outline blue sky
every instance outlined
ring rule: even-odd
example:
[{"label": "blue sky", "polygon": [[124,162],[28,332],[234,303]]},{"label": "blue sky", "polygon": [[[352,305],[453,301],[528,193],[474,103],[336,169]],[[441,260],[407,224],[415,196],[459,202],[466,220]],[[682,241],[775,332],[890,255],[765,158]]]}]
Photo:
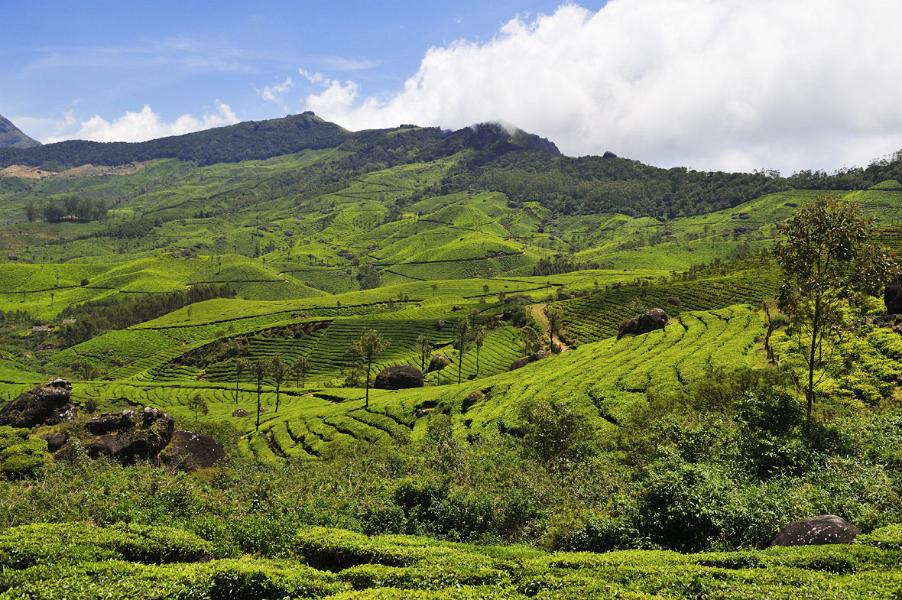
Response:
[{"label": "blue sky", "polygon": [[507,123],[552,139],[567,155],[600,154],[606,150],[655,165],[732,170],[778,169],[784,172],[857,166],[902,148],[902,51],[902,3],[879,0],[564,0],[350,1],[314,2],[263,0],[252,2],[97,0],[0,0],[0,112],[33,136],[45,142],[71,138],[136,141],[309,110],[353,130],[410,123],[455,128],[487,121]]},{"label": "blue sky", "polygon": [[[300,2],[282,1],[234,2],[201,2],[192,0],[59,2],[4,0],[0,6],[6,24],[0,42],[0,112],[41,138],[52,134],[48,126],[33,119],[63,120],[67,112],[80,121],[97,114],[109,120],[148,105],[166,121],[187,113],[216,112],[215,99],[225,102],[241,120],[268,118],[303,110],[303,93],[316,87],[296,74],[299,67],[335,79],[353,78],[367,95],[381,96],[395,90],[415,71],[427,48],[461,39],[484,40],[496,34],[501,25],[515,16],[554,11],[560,1],[460,0]],[[295,84],[291,100],[278,104],[262,100],[257,91],[284,81],[289,76]]]}]

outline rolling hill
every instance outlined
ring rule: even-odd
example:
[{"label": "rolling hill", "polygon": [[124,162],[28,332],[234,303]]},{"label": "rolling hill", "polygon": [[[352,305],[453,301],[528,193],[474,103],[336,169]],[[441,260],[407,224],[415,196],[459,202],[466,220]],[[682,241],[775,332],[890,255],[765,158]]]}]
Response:
[{"label": "rolling hill", "polygon": [[0,149],[5,148],[25,149],[40,146],[39,142],[27,136],[14,125],[11,121],[0,115]]},{"label": "rolling hill", "polygon": [[[901,157],[833,174],[706,173],[653,167],[624,157],[564,157],[549,139],[487,123],[453,131],[412,126],[353,132],[306,113],[135,144],[74,141],[0,152],[0,166],[40,167],[53,177],[0,176],[0,404],[56,376],[72,381],[70,418],[29,428],[0,428],[0,597],[92,597],[106,581],[120,595],[167,596],[506,597],[716,597],[879,596],[899,587],[901,335],[877,297],[841,317],[849,329],[826,352],[839,358],[818,371],[816,423],[805,423],[800,381],[805,365],[797,332],[774,303],[783,277],[771,251],[781,238],[780,223],[821,197],[856,204],[873,225],[873,241],[902,250]],[[186,473],[167,452],[137,465],[91,459],[89,422],[152,406],[174,417],[174,428],[208,436],[227,455],[218,465]],[[786,523],[826,512],[850,519],[865,535],[845,548],[762,548]],[[384,340],[369,375],[401,365],[426,370],[423,388],[365,390],[366,364],[354,345],[371,329]],[[620,323],[654,306],[669,314],[665,328],[618,338]],[[463,324],[479,334],[459,341]]]}]

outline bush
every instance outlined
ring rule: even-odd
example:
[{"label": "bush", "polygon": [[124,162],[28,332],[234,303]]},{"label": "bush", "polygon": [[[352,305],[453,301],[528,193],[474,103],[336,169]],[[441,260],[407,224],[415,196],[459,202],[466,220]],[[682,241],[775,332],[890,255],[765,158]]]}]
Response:
[{"label": "bush", "polygon": [[18,429],[7,426],[0,426],[0,474],[8,478],[13,479],[32,476],[38,473],[48,461],[50,457],[46,441],[38,437],[30,435],[30,431],[26,429]]}]

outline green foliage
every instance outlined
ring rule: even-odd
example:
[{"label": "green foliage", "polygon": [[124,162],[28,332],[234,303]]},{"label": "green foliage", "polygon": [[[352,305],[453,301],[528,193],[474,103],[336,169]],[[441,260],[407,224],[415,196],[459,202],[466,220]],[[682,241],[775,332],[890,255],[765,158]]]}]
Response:
[{"label": "green foliage", "polygon": [[18,429],[3,425],[0,428],[0,475],[13,479],[36,475],[48,461],[50,456],[47,450],[47,443],[41,438],[31,435],[28,429]]}]

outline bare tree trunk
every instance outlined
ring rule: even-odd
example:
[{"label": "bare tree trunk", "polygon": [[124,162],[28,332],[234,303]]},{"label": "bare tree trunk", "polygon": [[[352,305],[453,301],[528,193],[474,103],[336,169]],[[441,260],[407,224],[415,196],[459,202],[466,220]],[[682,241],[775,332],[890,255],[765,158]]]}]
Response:
[{"label": "bare tree trunk", "polygon": [[810,426],[812,419],[812,413],[814,398],[814,384],[813,377],[815,361],[815,356],[818,345],[819,330],[820,328],[821,298],[819,294],[815,300],[815,311],[812,326],[812,334],[808,365],[809,369],[808,378],[808,384],[806,393],[807,409],[807,421]]},{"label": "bare tree trunk", "polygon": [[365,407],[368,408],[369,404],[369,389],[370,383],[371,361],[371,357],[368,357],[367,366],[366,382],[365,401]]},{"label": "bare tree trunk", "polygon": [[257,402],[256,419],[256,423],[255,430],[259,431],[260,420],[261,410],[261,387],[258,381],[257,392]]}]

